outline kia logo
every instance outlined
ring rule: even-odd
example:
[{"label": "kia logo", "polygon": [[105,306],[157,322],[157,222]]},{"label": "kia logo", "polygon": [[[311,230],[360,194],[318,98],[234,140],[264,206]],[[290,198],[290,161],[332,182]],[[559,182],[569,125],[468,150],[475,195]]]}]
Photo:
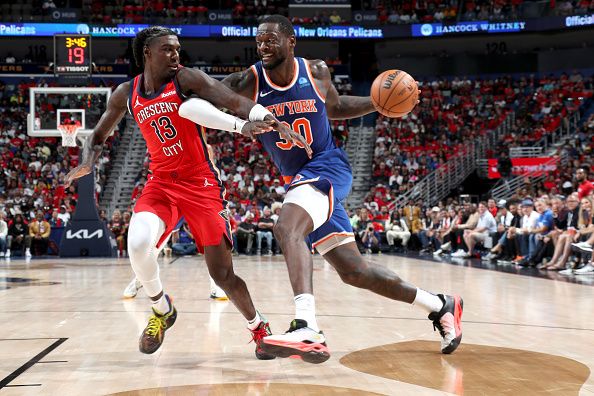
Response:
[{"label": "kia logo", "polygon": [[81,229],[75,232],[72,232],[72,230],[68,230],[66,234],[66,239],[91,239],[96,237],[97,239],[101,239],[103,236],[103,230],[99,229],[89,234],[89,230],[85,229]]}]

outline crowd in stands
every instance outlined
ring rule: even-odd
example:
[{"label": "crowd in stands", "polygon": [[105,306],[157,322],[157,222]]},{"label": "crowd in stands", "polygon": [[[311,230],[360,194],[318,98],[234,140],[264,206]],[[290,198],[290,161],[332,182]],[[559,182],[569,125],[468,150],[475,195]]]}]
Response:
[{"label": "crowd in stands", "polygon": [[[29,108],[29,97],[28,90],[33,84],[25,83],[15,84],[0,82],[0,167],[2,171],[0,175],[0,212],[6,225],[6,234],[1,231],[3,227],[0,222],[0,253],[7,257],[18,255],[44,254],[49,250],[56,253],[57,246],[52,246],[48,238],[51,232],[51,227],[63,227],[70,219],[75,209],[78,197],[75,186],[64,188],[64,177],[72,167],[78,164],[79,149],[62,147],[60,138],[54,137],[41,138],[27,136],[27,115]],[[109,139],[95,172],[97,193],[101,191],[109,166],[110,152],[118,142],[118,132]],[[77,105],[75,101],[73,107],[80,108],[82,104]],[[48,86],[43,81],[38,84]],[[41,214],[42,222],[37,219]]]},{"label": "crowd in stands", "polygon": [[[446,163],[452,156],[465,154],[465,143],[496,127],[511,111],[515,111],[515,122],[500,143],[504,149],[542,138],[562,124],[564,117],[578,108],[581,99],[591,95],[593,80],[574,73],[558,77],[524,77],[514,81],[509,77],[487,80],[458,79],[424,82],[421,86],[421,103],[409,116],[394,120],[378,117],[373,177],[374,184],[365,200],[363,208],[353,215],[353,225],[361,232],[361,246],[373,250],[384,242],[393,245],[399,241],[405,246],[415,242],[414,236],[419,224],[403,224],[402,217],[394,217],[393,197],[407,192],[416,182],[435,169],[445,169]],[[26,225],[34,220],[39,209],[52,226],[64,225],[75,206],[77,197],[74,187],[64,190],[62,182],[64,176],[77,161],[78,150],[62,148],[57,138],[32,138],[26,135],[27,85],[0,84],[0,95],[2,134],[3,145],[0,149],[3,171],[0,181],[0,209],[5,215],[8,228],[14,224],[16,215],[21,214]],[[268,223],[277,218],[284,192],[282,179],[259,143],[210,130],[207,138],[221,172],[231,210],[232,224],[238,248],[243,253],[279,253]],[[566,194],[576,166],[581,166],[593,148],[589,122],[578,135],[579,147],[571,143],[563,147],[571,160],[539,185],[524,187],[515,199],[521,201],[526,196],[539,197],[545,194]],[[140,194],[147,179],[149,160],[147,156],[144,169],[138,176],[130,208],[123,213],[101,214],[116,236],[120,254],[125,255],[127,228],[134,202]],[[109,151],[117,141],[117,135],[110,140],[98,166],[97,187],[100,192],[109,163]],[[341,146],[348,137],[348,123],[335,121],[332,125],[336,143]],[[419,235],[419,248],[423,249],[444,235],[428,234]],[[342,92],[350,92],[349,81],[334,81]],[[459,214],[460,207],[448,207],[449,219]],[[25,240],[16,250],[27,249]],[[371,221],[374,229],[364,227]]]},{"label": "crowd in stands", "polygon": [[[387,208],[383,207],[379,215],[374,216],[368,208],[357,209],[351,216],[351,221],[360,245],[370,253],[382,250],[396,251],[419,250],[421,254],[426,253],[439,257],[448,254],[453,260],[475,258],[500,264],[514,264],[521,267],[537,267],[542,270],[557,271],[564,275],[594,274],[592,254],[594,242],[594,185],[590,180],[593,162],[588,159],[575,173],[572,181],[564,187],[563,194],[550,193],[525,195],[518,193],[508,200],[501,200],[497,202],[493,199],[476,204],[460,199],[449,199],[433,207],[426,208],[421,201],[410,200],[407,205],[388,214]],[[590,139],[594,138],[594,121],[588,128]]]},{"label": "crowd in stands", "polygon": [[122,23],[130,24],[135,23],[140,24],[144,23],[153,24],[202,24],[209,23],[208,10],[214,10],[220,12],[231,10],[231,20],[222,22],[230,24],[249,25],[257,24],[259,18],[277,13],[286,13],[288,8],[288,1],[263,0],[213,1],[206,0],[194,1],[170,0],[145,0],[139,1],[103,0],[92,0],[89,14],[85,16],[93,23],[115,24]]},{"label": "crowd in stands", "polygon": [[[427,98],[424,93],[421,103],[408,119],[394,120],[378,119],[378,139],[375,152],[374,181],[378,183],[367,196],[363,207],[351,214],[351,220],[361,246],[370,252],[384,250],[419,250],[423,253],[433,252],[437,257],[449,251],[453,258],[481,257],[486,260],[496,260],[500,263],[514,263],[520,266],[537,266],[542,269],[557,270],[566,275],[592,273],[594,269],[589,261],[593,243],[591,219],[594,214],[592,196],[593,186],[589,181],[594,170],[591,154],[594,149],[594,114],[584,120],[575,136],[557,148],[556,157],[565,159],[542,182],[534,183],[526,176],[524,184],[506,201],[495,202],[494,198],[476,205],[452,198],[433,207],[425,207],[421,201],[410,200],[407,205],[390,212],[391,196],[407,190],[403,185],[414,185],[411,179],[440,167],[430,160],[433,150],[448,150],[440,156],[455,155],[462,142],[445,132],[441,139],[414,122],[427,106]],[[513,89],[506,79],[486,83],[494,89],[490,101],[504,111],[511,110],[515,111],[515,121],[499,143],[499,150],[508,151],[510,147],[529,146],[548,136],[566,121],[566,116],[579,110],[580,104],[587,103],[593,92],[592,78],[585,78],[578,73],[558,77],[524,78],[514,82]],[[483,96],[481,91],[486,82],[476,81],[465,94],[469,100],[480,105],[474,109],[480,115]],[[429,159],[416,155],[409,159],[407,133],[423,143],[419,151],[428,152]],[[449,102],[440,105],[440,109],[457,109],[451,104],[459,94],[453,89],[447,96]],[[466,117],[463,108],[455,113],[459,117]],[[455,85],[463,86],[469,82],[455,81]],[[431,144],[440,139],[442,144]],[[426,120],[422,125],[431,125]]]},{"label": "crowd in stands", "polygon": [[[585,15],[594,11],[594,4],[589,0],[568,0],[547,4],[546,8],[535,12],[533,5],[528,2],[528,11],[524,10],[524,0],[466,0],[462,1],[452,0],[423,0],[401,1],[363,1],[359,4],[353,4],[354,9],[360,7],[365,10],[376,10],[379,24],[396,24],[454,22],[461,21],[512,21],[520,18],[555,15],[565,16],[570,15]],[[308,22],[316,24],[319,19],[323,21],[328,18],[328,14],[324,14],[320,19],[309,18]]]},{"label": "crowd in stands", "polygon": [[[197,1],[177,0],[29,0],[24,3],[6,4],[0,11],[3,20],[15,22],[28,21],[55,21],[53,14],[56,9],[80,9],[81,13],[79,18],[80,22],[99,24],[200,24],[214,23],[221,24],[254,25],[263,17],[274,14],[288,15],[289,9],[289,0],[201,0]],[[585,15],[594,11],[594,4],[589,0],[568,0],[552,2],[536,12],[528,3],[528,11],[524,11],[525,0],[422,0],[400,1],[373,0],[352,2],[352,10],[376,11],[378,24],[398,24],[448,22],[480,20],[500,21],[544,15]],[[305,17],[292,17],[294,24],[331,25],[356,23],[347,18],[343,18],[336,11],[324,10]],[[209,11],[228,13],[230,20],[209,20]]]},{"label": "crowd in stands", "polygon": [[[564,122],[566,116],[576,111],[587,98],[591,97],[594,88],[592,77],[585,78],[578,73],[564,74],[560,77],[546,76],[539,78],[533,76],[523,77],[515,80],[510,77],[502,77],[490,80],[453,79],[420,83],[420,104],[409,114],[399,119],[391,119],[379,116],[376,123],[376,143],[373,162],[372,179],[375,184],[367,195],[363,203],[377,214],[383,205],[387,205],[399,194],[405,193],[414,187],[415,183],[429,173],[437,169],[447,171],[446,162],[453,156],[466,154],[466,144],[496,128],[512,110],[515,114],[515,120],[509,131],[499,143],[499,151],[508,151],[511,147],[530,146],[548,136]],[[498,152],[489,152],[488,156],[496,156]]]}]

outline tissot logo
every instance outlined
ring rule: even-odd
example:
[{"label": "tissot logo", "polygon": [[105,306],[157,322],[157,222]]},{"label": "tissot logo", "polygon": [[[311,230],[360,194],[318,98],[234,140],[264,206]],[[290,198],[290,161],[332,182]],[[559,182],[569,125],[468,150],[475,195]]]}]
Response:
[{"label": "tissot logo", "polygon": [[68,230],[66,234],[66,239],[91,239],[95,238],[100,239],[103,237],[103,231],[102,229],[98,229],[95,231],[91,232],[90,233],[88,229],[81,229],[75,232],[71,231],[73,230]]},{"label": "tissot logo", "polygon": [[163,93],[161,96],[161,98],[164,98],[175,94],[175,91],[168,91],[170,92]]}]

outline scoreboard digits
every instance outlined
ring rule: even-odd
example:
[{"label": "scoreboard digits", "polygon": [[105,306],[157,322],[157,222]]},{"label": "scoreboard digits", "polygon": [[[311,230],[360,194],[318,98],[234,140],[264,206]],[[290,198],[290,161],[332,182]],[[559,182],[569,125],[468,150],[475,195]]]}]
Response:
[{"label": "scoreboard digits", "polygon": [[80,34],[58,34],[54,36],[54,73],[57,75],[91,75],[92,71],[91,48],[91,36]]}]

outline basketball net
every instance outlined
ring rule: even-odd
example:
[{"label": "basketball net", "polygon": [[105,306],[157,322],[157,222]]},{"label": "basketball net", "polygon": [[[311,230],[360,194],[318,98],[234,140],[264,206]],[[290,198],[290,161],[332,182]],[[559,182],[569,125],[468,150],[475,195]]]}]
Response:
[{"label": "basketball net", "polygon": [[73,125],[64,124],[57,127],[61,133],[62,141],[62,146],[69,147],[77,147],[76,141],[76,137],[81,127],[80,125],[72,124]]}]

